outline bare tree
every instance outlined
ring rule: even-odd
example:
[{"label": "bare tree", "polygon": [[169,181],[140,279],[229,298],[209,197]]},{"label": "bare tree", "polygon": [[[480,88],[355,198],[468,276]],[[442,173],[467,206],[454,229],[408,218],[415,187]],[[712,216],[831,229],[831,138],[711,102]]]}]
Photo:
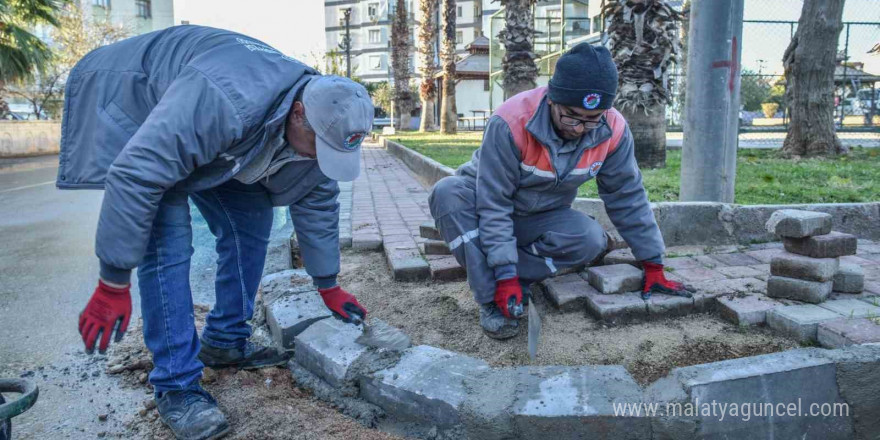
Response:
[{"label": "bare tree", "polygon": [[535,33],[533,12],[532,8],[536,0],[500,0],[505,7],[505,27],[498,35],[505,49],[502,65],[503,73],[502,84],[505,100],[521,92],[535,88],[538,69],[534,61],[537,57],[533,47]]},{"label": "bare tree", "polygon": [[796,33],[784,53],[783,60],[787,84],[786,99],[791,116],[789,130],[781,150],[782,156],[818,156],[844,154],[848,151],[838,139],[835,130],[833,112],[834,75],[839,35],[842,29],[842,17],[844,0],[804,0],[803,6]]},{"label": "bare tree", "polygon": [[442,38],[441,61],[443,69],[443,82],[440,123],[442,134],[454,134],[457,130],[457,113],[455,95],[455,82],[456,70],[455,66],[456,32],[456,0],[442,0]]},{"label": "bare tree", "polygon": [[36,72],[30,80],[17,83],[7,88],[7,93],[11,96],[24,100],[32,107],[33,112],[37,119],[47,119],[61,115],[55,114],[59,108],[64,89],[64,81],[67,71],[59,69],[58,65],[53,65],[46,68],[44,72]]},{"label": "bare tree", "polygon": [[398,129],[408,129],[410,125],[413,102],[410,86],[410,63],[409,54],[411,30],[409,26],[405,0],[397,0],[392,25],[392,62],[394,81],[394,98],[398,116]]},{"label": "bare tree", "polygon": [[436,89],[434,83],[434,78],[436,71],[434,42],[437,35],[437,30],[434,18],[437,8],[438,0],[420,0],[420,10],[422,21],[419,33],[419,52],[421,59],[420,71],[422,78],[419,92],[422,107],[419,132],[436,131],[435,118],[435,109]]}]

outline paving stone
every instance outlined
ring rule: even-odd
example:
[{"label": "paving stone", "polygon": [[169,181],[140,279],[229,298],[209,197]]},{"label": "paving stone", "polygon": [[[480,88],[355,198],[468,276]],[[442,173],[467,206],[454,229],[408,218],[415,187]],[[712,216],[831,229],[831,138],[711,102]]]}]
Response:
[{"label": "paving stone", "polygon": [[709,256],[727,266],[746,266],[759,264],[762,262],[744,253],[732,253],[728,254],[713,254]]},{"label": "paving stone", "polygon": [[670,258],[664,259],[664,266],[677,270],[689,269],[696,268],[703,268],[703,264],[694,258],[690,257],[676,257],[674,258]]},{"label": "paving stone", "polygon": [[454,257],[450,256],[434,256],[440,258],[433,258],[429,259],[428,263],[430,267],[431,275],[431,279],[437,281],[458,281],[466,279],[467,274],[465,268],[460,266]]},{"label": "paving stone", "polygon": [[757,250],[752,250],[744,252],[747,255],[763,263],[770,263],[772,257],[784,251],[781,243],[779,243],[780,247],[776,248],[765,249]]},{"label": "paving stone", "polygon": [[733,278],[741,278],[754,277],[759,276],[765,274],[761,271],[756,269],[752,266],[730,266],[726,267],[719,267],[714,270],[728,277]]},{"label": "paving stone", "polygon": [[760,292],[762,293],[766,291],[766,283],[756,278],[740,278],[736,279],[729,279],[705,281],[691,284],[697,291],[694,296],[695,311],[702,312],[715,311],[717,304],[716,299],[722,295],[741,294]]},{"label": "paving stone", "polygon": [[691,314],[694,310],[695,299],[654,293],[646,303],[649,315],[666,316],[681,316]]},{"label": "paving stone", "polygon": [[599,294],[592,286],[578,274],[568,274],[566,275],[550,278],[543,281],[544,288],[548,298],[553,305],[563,312],[583,311],[586,307],[588,293]]},{"label": "paving stone", "polygon": [[816,341],[818,324],[825,321],[841,318],[841,315],[830,310],[822,308],[816,305],[808,304],[803,305],[795,305],[779,307],[775,308],[767,313],[767,324],[775,330],[794,338],[800,342],[806,343]]},{"label": "paving stone", "polygon": [[830,232],[832,227],[832,216],[827,213],[799,210],[785,209],[775,212],[771,215],[766,224],[767,231],[782,237],[788,237],[799,238],[826,234]]},{"label": "paving stone", "polygon": [[[867,253],[863,254],[858,255],[865,260],[869,260],[875,263],[875,265],[876,265],[880,264],[880,253]],[[857,251],[862,249],[860,247]]]},{"label": "paving stone", "polygon": [[420,235],[425,238],[435,240],[443,240],[443,238],[438,229],[437,229],[433,220],[428,221],[424,222],[419,226]]},{"label": "paving stone", "polygon": [[717,267],[722,265],[722,263],[716,259],[715,259],[708,255],[699,255],[691,257],[696,261],[704,268],[713,269]]},{"label": "paving stone", "polygon": [[357,378],[352,376],[353,367],[360,357],[367,352],[368,348],[354,342],[362,333],[360,327],[345,323],[337,319],[328,319],[317,322],[295,337],[295,359],[297,363],[335,387],[342,387]]},{"label": "paving stone", "polygon": [[808,281],[785,277],[776,276],[772,276],[768,279],[767,288],[767,296],[774,298],[786,298],[811,303],[820,303],[826,300],[830,294],[833,285],[832,281],[822,282]]},{"label": "paving stone", "polygon": [[383,242],[380,234],[376,233],[366,234],[361,234],[356,231],[352,237],[352,248],[356,250],[381,250]]},{"label": "paving stone", "polygon": [[629,248],[624,249],[619,249],[611,251],[604,257],[602,262],[604,265],[627,264],[640,268],[641,266],[640,262],[636,259]]},{"label": "paving stone", "polygon": [[726,295],[717,298],[718,308],[722,317],[727,320],[737,325],[743,326],[762,325],[766,322],[766,316],[767,312],[784,304],[761,295]]},{"label": "paving stone", "polygon": [[628,264],[618,264],[614,265],[590,267],[587,271],[588,279],[591,285],[597,289],[600,293],[610,294],[619,293],[641,289],[643,284],[643,272],[640,270]]},{"label": "paving stone", "polygon": [[676,270],[672,272],[686,282],[695,283],[695,282],[717,280],[727,279],[727,277],[720,273],[712,269],[702,268],[694,268],[692,269]]},{"label": "paving stone", "polygon": [[787,252],[784,252],[774,257],[771,262],[771,275],[792,278],[809,281],[825,282],[831,280],[839,267],[839,260],[836,258],[813,258]]},{"label": "paving stone", "polygon": [[784,238],[783,241],[786,251],[815,258],[832,258],[855,254],[857,249],[857,239],[854,235],[833,231],[829,234],[802,238]]},{"label": "paving stone", "polygon": [[389,248],[386,244],[385,249],[387,262],[392,271],[393,278],[397,281],[417,281],[430,279],[431,275],[430,267],[427,262],[423,259],[417,248],[409,249],[397,249]]},{"label": "paving stone", "polygon": [[424,243],[425,254],[430,255],[451,255],[451,251],[446,243],[440,240],[433,240],[428,239]]},{"label": "paving stone", "polygon": [[880,343],[880,324],[872,319],[862,318],[851,319],[849,318],[842,318],[821,323],[818,325],[817,334],[817,338],[820,345],[829,348],[841,348],[850,345],[872,343]]},{"label": "paving stone", "polygon": [[442,428],[453,427],[461,423],[459,409],[467,396],[463,381],[489,369],[488,365],[484,361],[430,346],[422,345],[407,349],[398,363],[394,366],[364,377],[360,381],[361,395],[365,400],[379,406],[397,417],[428,422]]},{"label": "paving stone", "polygon": [[880,317],[880,307],[868,303],[857,299],[839,299],[826,301],[818,305],[823,308],[833,311],[843,316],[850,318],[871,318]]},{"label": "paving stone", "polygon": [[595,291],[587,291],[587,308],[590,313],[597,318],[610,323],[622,323],[638,319],[642,319],[646,318],[648,313],[646,303],[642,300],[640,292],[628,292],[621,294],[603,294]]},{"label": "paving stone", "polygon": [[314,323],[332,316],[317,291],[309,291],[281,298],[268,306],[266,318],[274,341],[286,350],[294,347],[294,338]]},{"label": "paving stone", "polygon": [[864,267],[876,266],[876,262],[859,256],[853,255],[847,255],[849,256],[844,256],[840,258],[841,263],[854,264]]},{"label": "paving stone", "polygon": [[865,277],[862,267],[854,264],[842,263],[833,278],[833,291],[847,293],[860,293],[864,289]]}]

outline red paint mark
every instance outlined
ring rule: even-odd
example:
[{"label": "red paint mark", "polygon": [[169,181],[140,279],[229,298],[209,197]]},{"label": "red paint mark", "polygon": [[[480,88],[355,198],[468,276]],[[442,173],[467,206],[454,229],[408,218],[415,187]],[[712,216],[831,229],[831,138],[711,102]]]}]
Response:
[{"label": "red paint mark", "polygon": [[720,61],[716,61],[711,64],[711,68],[729,68],[729,75],[728,88],[731,94],[733,93],[734,87],[734,81],[738,71],[738,67],[736,59],[737,55],[737,38],[733,36],[730,59]]}]

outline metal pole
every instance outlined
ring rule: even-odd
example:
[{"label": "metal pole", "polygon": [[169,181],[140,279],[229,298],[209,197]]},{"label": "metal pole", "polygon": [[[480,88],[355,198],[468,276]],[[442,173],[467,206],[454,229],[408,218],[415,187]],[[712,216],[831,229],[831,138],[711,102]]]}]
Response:
[{"label": "metal pole", "polygon": [[346,64],[346,74],[347,78],[351,78],[351,50],[350,27],[350,22],[351,8],[344,9],[345,25],[345,42]]},{"label": "metal pole", "polygon": [[840,101],[841,106],[840,110],[839,121],[840,128],[842,128],[844,120],[846,108],[846,97],[848,58],[848,49],[850,30],[850,24],[846,23],[846,32],[843,62],[843,73],[841,94]]},{"label": "metal pole", "polygon": [[680,201],[707,201],[733,203],[734,192],[740,99],[740,66],[744,0],[717,1],[699,0],[692,3],[690,15],[687,72],[688,77],[685,108],[680,195]]}]

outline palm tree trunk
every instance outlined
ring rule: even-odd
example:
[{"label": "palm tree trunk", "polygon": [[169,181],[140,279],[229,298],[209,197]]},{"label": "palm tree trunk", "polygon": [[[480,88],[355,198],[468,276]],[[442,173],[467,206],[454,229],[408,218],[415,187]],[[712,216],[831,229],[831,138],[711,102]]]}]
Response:
[{"label": "palm tree trunk", "polygon": [[628,123],[632,134],[635,147],[635,157],[640,168],[666,168],[666,131],[665,104],[656,104],[650,107],[632,106],[622,106],[619,110]]},{"label": "palm tree trunk", "polygon": [[457,113],[455,97],[455,80],[456,72],[455,68],[456,6],[456,0],[442,0],[442,33],[443,37],[441,55],[441,60],[443,67],[443,75],[442,94],[440,126],[443,134],[454,134],[457,130]]},{"label": "palm tree trunk", "polygon": [[434,18],[437,8],[437,0],[420,0],[420,8],[422,24],[419,33],[419,52],[421,59],[420,71],[422,78],[420,88],[421,108],[422,106],[419,132],[436,131],[435,116],[435,109],[436,89],[434,83],[434,78],[436,71],[434,42],[436,38],[436,25]]},{"label": "palm tree trunk", "polygon": [[392,25],[392,62],[394,81],[394,104],[398,118],[398,129],[409,129],[411,120],[412,102],[410,87],[410,72],[409,49],[410,31],[405,0],[397,0],[395,13]]},{"label": "palm tree trunk", "polygon": [[780,153],[785,156],[818,156],[844,154],[848,151],[836,136],[833,113],[834,72],[836,61],[836,51],[839,35],[842,29],[842,14],[845,0],[805,0],[796,32],[784,54],[783,59],[787,83],[786,100],[789,104],[791,119],[789,130]]},{"label": "palm tree trunk", "polygon": [[503,2],[505,9],[505,28],[500,32],[499,36],[505,48],[505,53],[502,61],[503,75],[502,85],[504,92],[505,100],[521,92],[535,88],[538,70],[534,60],[536,56],[533,50],[533,41],[535,32],[532,6],[535,0],[507,0]]}]

